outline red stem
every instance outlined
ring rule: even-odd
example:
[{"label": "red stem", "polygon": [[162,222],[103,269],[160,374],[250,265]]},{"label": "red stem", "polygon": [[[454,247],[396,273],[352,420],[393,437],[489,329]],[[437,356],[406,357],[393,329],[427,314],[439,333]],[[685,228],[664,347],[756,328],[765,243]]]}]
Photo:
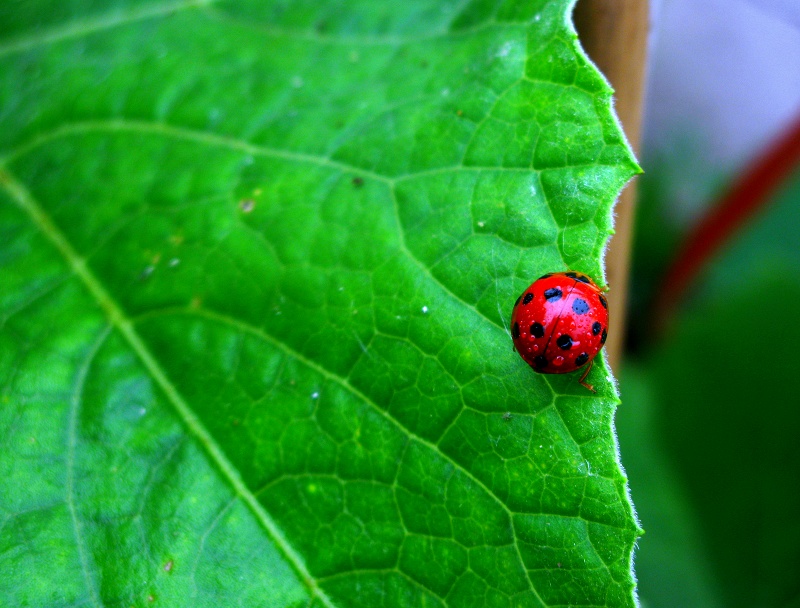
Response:
[{"label": "red stem", "polygon": [[800,115],[788,129],[767,147],[745,172],[692,229],[665,275],[657,302],[656,320],[661,328],[665,327],[686,292],[712,259],[753,217],[756,213],[770,203],[776,190],[789,178],[800,163]]}]

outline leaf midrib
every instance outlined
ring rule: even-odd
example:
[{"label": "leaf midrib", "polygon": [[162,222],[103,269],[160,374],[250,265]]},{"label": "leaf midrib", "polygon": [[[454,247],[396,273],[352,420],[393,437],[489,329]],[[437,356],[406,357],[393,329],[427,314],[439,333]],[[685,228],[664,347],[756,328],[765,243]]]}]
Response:
[{"label": "leaf midrib", "polygon": [[240,498],[244,501],[308,588],[312,598],[316,596],[329,608],[337,608],[317,584],[315,579],[306,568],[304,560],[297,554],[273,519],[245,484],[236,470],[166,375],[119,306],[89,269],[84,260],[72,247],[63,234],[24,186],[4,167],[0,167],[0,184],[22,210],[28,214],[34,224],[61,254],[74,274],[83,282],[89,292],[106,315],[111,325],[117,329],[137,355],[147,371],[175,408],[189,430],[201,444]]}]

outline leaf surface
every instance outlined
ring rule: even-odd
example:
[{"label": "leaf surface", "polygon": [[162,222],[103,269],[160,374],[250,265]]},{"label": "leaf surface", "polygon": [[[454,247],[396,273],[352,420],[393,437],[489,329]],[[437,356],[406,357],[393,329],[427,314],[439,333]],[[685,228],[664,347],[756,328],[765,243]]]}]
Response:
[{"label": "leaf surface", "polygon": [[0,518],[0,593],[14,605],[520,606],[633,606],[630,556],[638,531],[617,459],[611,423],[617,396],[601,361],[590,377],[599,394],[589,395],[572,376],[536,376],[512,350],[505,325],[516,295],[541,273],[572,268],[599,277],[613,199],[637,168],[610,111],[610,89],[581,53],[568,18],[570,2],[324,2],[28,3],[0,8],[0,221]]}]

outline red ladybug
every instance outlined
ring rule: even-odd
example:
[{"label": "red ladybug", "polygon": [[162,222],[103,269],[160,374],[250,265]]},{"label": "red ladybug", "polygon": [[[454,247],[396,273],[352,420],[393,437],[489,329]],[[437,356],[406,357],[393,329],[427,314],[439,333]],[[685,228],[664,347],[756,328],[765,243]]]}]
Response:
[{"label": "red ladybug", "polygon": [[511,320],[511,332],[515,349],[536,372],[550,374],[559,374],[572,372],[581,368],[585,370],[579,381],[581,385],[594,392],[593,387],[585,382],[594,358],[603,346],[607,338],[608,318],[607,301],[598,286],[588,276],[575,272],[546,274],[535,281],[516,301]]}]

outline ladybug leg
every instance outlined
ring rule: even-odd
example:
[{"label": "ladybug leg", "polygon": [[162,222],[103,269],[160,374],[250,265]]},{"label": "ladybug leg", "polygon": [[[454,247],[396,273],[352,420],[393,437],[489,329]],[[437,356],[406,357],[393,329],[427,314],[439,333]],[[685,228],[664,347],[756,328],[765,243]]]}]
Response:
[{"label": "ladybug leg", "polygon": [[579,380],[579,383],[593,393],[597,393],[596,392],[592,385],[588,384],[585,380],[593,366],[593,361],[592,359]]}]

